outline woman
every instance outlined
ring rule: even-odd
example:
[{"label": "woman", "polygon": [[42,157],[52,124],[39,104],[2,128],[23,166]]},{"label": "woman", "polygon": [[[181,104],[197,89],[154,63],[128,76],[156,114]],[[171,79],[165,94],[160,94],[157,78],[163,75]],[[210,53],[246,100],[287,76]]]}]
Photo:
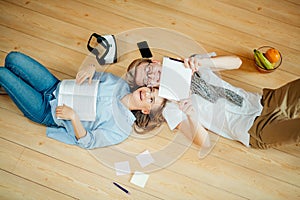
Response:
[{"label": "woman", "polygon": [[[165,103],[163,98],[158,97],[158,90],[155,88],[142,87],[131,93],[128,84],[120,78],[108,73],[95,73],[93,79],[100,79],[97,96],[97,112],[95,121],[81,121],[75,111],[71,108],[65,105],[61,106],[57,106],[57,98],[59,94],[60,81],[55,77],[42,65],[33,59],[19,52],[10,52],[5,59],[5,66],[0,68],[0,84],[27,118],[33,121],[47,126],[47,136],[56,139],[65,143],[77,145],[83,148],[90,149],[112,145],[119,143],[126,139],[132,131],[132,127],[133,123],[143,130],[147,130],[147,124],[143,124],[140,119],[135,117],[131,111],[134,111],[138,117],[150,116],[147,121],[157,120],[158,125],[162,122],[161,111]],[[150,127],[155,129],[155,126]]]},{"label": "woman", "polygon": [[[275,90],[269,89],[263,89],[263,95],[248,92],[233,86],[218,77],[212,70],[225,69],[235,69],[239,67],[241,63],[236,58],[230,59],[226,58],[226,64],[220,65],[222,63],[214,62],[211,57],[211,65],[205,60],[195,57],[184,60],[185,66],[192,68],[195,73],[192,79],[192,87],[196,87],[195,92],[191,97],[195,110],[193,118],[198,121],[192,123],[199,123],[211,131],[229,139],[236,140],[247,146],[263,149],[285,144],[292,144],[299,143],[300,139],[300,79],[291,82]],[[127,78],[129,83],[135,87],[143,84],[155,86],[159,85],[161,66],[159,62],[150,60],[138,59],[129,65]],[[182,125],[186,118],[175,114],[181,112],[178,105],[168,102],[163,112],[165,118],[171,129],[178,128]],[[217,98],[220,94],[215,95],[216,98],[210,98],[222,86],[224,90],[219,93],[227,93],[226,98]],[[201,91],[197,93],[197,84],[202,86]],[[212,88],[212,92],[205,96],[208,88]],[[196,137],[201,133],[196,133]],[[207,133],[203,132],[202,135]]]}]

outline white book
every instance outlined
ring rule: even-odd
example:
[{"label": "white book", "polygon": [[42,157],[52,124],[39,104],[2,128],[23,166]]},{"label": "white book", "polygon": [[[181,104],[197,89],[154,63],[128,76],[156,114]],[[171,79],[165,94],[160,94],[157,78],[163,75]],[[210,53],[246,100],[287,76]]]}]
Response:
[{"label": "white book", "polygon": [[188,68],[185,67],[183,62],[172,58],[166,57],[163,58],[162,70],[161,74],[159,92],[159,96],[170,100],[174,100],[177,101],[188,98],[190,93],[191,78],[192,74],[192,69]]},{"label": "white book", "polygon": [[76,84],[75,80],[63,80],[60,85],[58,99],[58,105],[60,106],[64,104],[72,108],[78,115],[81,121],[94,121],[96,117],[96,104],[99,81],[100,80],[93,80],[91,84],[89,84],[87,80],[81,84]]}]

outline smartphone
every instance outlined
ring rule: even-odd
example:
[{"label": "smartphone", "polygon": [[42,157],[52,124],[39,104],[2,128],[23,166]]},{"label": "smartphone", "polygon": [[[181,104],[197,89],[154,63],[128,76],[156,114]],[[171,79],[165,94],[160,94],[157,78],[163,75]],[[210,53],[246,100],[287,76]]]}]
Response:
[{"label": "smartphone", "polygon": [[145,58],[151,58],[152,56],[152,54],[147,42],[148,41],[143,41],[138,43],[137,44],[137,45],[141,54],[142,57]]}]

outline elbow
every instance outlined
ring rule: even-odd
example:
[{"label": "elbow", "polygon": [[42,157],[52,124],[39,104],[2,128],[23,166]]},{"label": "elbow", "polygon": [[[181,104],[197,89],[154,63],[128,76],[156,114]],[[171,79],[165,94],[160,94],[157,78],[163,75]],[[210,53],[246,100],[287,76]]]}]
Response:
[{"label": "elbow", "polygon": [[202,127],[201,127],[198,133],[194,138],[193,143],[201,147],[206,148],[210,147],[211,146],[210,139],[208,132]]},{"label": "elbow", "polygon": [[208,148],[211,146],[210,142],[209,137],[205,137],[200,139],[198,138],[194,138],[193,143],[194,144],[202,148]]},{"label": "elbow", "polygon": [[91,149],[95,148],[95,140],[94,135],[87,131],[85,136],[82,137],[77,140],[77,142],[78,146],[79,146],[84,149]]}]

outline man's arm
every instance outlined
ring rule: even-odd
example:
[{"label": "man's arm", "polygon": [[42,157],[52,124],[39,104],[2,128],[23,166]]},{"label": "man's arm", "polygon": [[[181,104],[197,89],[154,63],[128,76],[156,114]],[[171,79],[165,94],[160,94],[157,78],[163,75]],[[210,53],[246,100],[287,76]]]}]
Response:
[{"label": "man's arm", "polygon": [[192,69],[194,73],[196,71],[197,71],[199,67],[204,66],[210,67],[213,71],[237,69],[241,66],[242,62],[240,58],[236,56],[220,56],[208,58],[200,58],[195,55],[194,57],[186,58],[184,61],[185,66]]},{"label": "man's arm", "polygon": [[208,65],[214,70],[226,70],[237,69],[241,66],[242,62],[240,58],[236,56],[217,56],[219,57],[207,58],[210,60],[205,60],[206,58],[202,61],[203,64],[201,65],[205,65],[205,62],[207,62],[211,64],[212,65]]}]

